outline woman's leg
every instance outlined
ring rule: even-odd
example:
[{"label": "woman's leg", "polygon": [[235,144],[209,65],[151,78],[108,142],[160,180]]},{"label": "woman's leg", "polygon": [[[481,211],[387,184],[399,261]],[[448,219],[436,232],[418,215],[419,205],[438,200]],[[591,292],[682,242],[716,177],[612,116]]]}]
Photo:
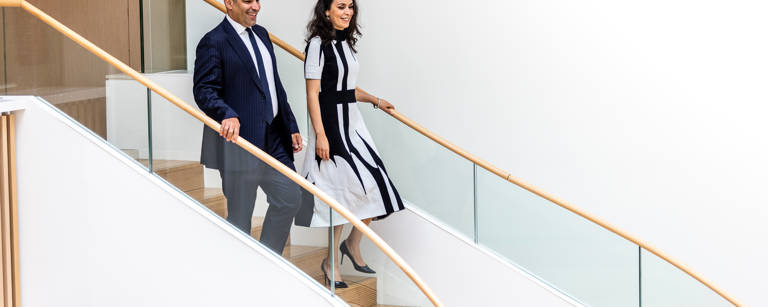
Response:
[{"label": "woman's leg", "polygon": [[[335,274],[334,279],[336,281],[343,281],[340,271],[340,257],[339,250],[340,240],[343,228],[344,225],[334,226],[334,246],[330,248],[332,248],[334,252],[334,258],[335,266],[334,270]],[[325,271],[328,272],[328,278],[331,279],[330,272],[330,263],[326,257],[325,264]]]},{"label": "woman's leg", "polygon": [[[367,265],[363,259],[360,250],[360,242],[363,236],[362,232],[354,228],[353,228],[346,240],[346,244],[348,249],[354,260],[359,266],[365,266]],[[367,225],[371,224],[372,219],[371,218],[367,219],[361,221]]]}]

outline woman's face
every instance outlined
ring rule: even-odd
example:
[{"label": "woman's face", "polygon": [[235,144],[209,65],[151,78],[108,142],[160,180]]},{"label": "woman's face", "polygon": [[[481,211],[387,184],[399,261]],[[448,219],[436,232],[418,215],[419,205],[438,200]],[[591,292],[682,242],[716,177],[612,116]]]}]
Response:
[{"label": "woman's face", "polygon": [[331,5],[330,9],[326,11],[326,15],[330,20],[335,29],[339,30],[343,30],[349,27],[351,20],[355,13],[355,6],[353,0],[334,0]]}]

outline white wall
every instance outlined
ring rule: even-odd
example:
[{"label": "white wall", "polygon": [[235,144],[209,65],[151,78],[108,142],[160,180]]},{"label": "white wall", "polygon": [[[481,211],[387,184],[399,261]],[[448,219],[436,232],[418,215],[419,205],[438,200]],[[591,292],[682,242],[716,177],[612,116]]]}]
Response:
[{"label": "white wall", "polygon": [[[246,235],[234,230],[226,222],[149,173],[130,159],[51,107],[32,97],[20,97],[24,110],[16,112],[21,274],[22,300],[26,306],[231,306],[254,305],[309,306],[345,306],[343,302],[329,296],[321,286]],[[5,100],[0,107],[8,107]]]},{"label": "white wall", "polygon": [[[121,149],[131,149],[138,150],[140,158],[147,159],[149,152],[147,88],[136,81],[123,75],[110,76],[106,82],[107,116],[108,142]],[[203,124],[199,121],[152,91],[151,95],[152,117],[152,150],[154,159],[163,160],[183,160],[192,161],[200,159],[200,148],[202,140]],[[145,74],[149,79],[166,89],[184,101],[197,108],[194,99],[192,91],[192,75],[180,72]]]},{"label": "white wall", "polygon": [[[768,41],[761,39],[768,24],[762,16],[768,7],[763,1],[743,0],[727,2],[679,0],[635,3],[600,0],[577,1],[410,1],[406,6],[384,1],[359,0],[364,36],[359,45],[363,64],[359,85],[390,100],[406,115],[513,174],[624,229],[676,257],[749,305],[767,305],[762,289],[768,288],[767,248],[760,244],[768,234],[768,195],[760,192],[768,178],[768,141],[764,136],[767,93],[763,88],[766,81]],[[303,49],[304,28],[314,0],[264,2],[259,22],[292,45]]]}]

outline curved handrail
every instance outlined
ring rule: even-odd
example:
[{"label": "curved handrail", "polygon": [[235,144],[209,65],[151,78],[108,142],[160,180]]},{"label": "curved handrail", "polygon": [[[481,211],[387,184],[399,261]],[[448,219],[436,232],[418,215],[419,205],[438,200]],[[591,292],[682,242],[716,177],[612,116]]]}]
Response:
[{"label": "curved handrail", "polygon": [[[385,111],[396,119],[437,143],[494,174],[557,205],[594,223],[637,245],[659,257],[681,270],[736,306],[743,306],[736,299],[690,268],[649,244],[609,223],[544,191],[513,176],[509,173],[470,153],[434,133],[395,110]],[[305,58],[303,53],[270,33],[270,38],[273,43],[304,62]],[[203,0],[225,13],[226,11],[224,4],[214,0]]]},{"label": "curved handrail", "polygon": [[[420,289],[434,306],[444,306],[433,292],[406,262],[380,237],[370,228],[337,201],[305,179],[297,173],[241,137],[238,137],[235,143],[272,167],[323,201],[339,213],[366,236],[394,262]],[[186,112],[216,131],[220,130],[220,124],[147,78],[138,72],[59,22],[25,0],[0,0],[0,7],[20,7],[49,25],[89,51],[104,60]]]}]

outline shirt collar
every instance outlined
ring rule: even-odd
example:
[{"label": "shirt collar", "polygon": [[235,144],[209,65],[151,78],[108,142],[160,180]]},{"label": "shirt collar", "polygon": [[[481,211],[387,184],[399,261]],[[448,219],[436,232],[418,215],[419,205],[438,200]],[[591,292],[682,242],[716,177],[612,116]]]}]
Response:
[{"label": "shirt collar", "polygon": [[228,15],[226,15],[226,18],[230,23],[238,35],[242,35],[246,30],[246,27],[242,25],[233,19]]}]

